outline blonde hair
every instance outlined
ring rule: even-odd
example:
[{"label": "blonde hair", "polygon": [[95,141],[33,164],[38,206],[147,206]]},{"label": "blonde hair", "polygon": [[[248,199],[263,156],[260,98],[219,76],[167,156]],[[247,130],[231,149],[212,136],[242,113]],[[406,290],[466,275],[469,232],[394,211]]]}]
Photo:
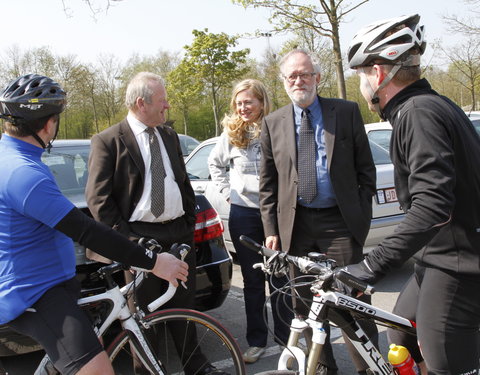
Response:
[{"label": "blonde hair", "polygon": [[[254,139],[260,137],[261,126],[261,122],[264,116],[270,112],[270,101],[265,87],[262,82],[254,79],[247,79],[238,83],[233,89],[230,103],[231,113],[230,115],[226,115],[222,121],[222,124],[229,137],[230,143],[239,148],[246,148],[252,138]],[[237,113],[236,98],[239,93],[246,90],[251,90],[253,94],[262,104],[262,110],[260,116],[251,124],[246,124]],[[253,132],[253,137],[251,136],[251,132]]]}]

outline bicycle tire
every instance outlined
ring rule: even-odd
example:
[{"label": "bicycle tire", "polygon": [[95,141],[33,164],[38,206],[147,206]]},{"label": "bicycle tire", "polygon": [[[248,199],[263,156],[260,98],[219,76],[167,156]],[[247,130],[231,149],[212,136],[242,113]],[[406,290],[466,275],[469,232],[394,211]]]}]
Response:
[{"label": "bicycle tire", "polygon": [[[176,374],[195,375],[196,371],[201,370],[205,364],[209,363],[218,369],[232,375],[245,375],[246,371],[241,352],[235,340],[227,330],[216,320],[210,316],[194,310],[182,309],[160,310],[148,315],[143,320],[155,329],[155,335],[159,337],[159,349],[156,353],[167,375]],[[200,348],[208,362],[201,364],[196,364],[195,370],[186,370],[189,358],[185,358],[184,354],[187,343],[185,341],[186,334],[179,338],[176,331],[176,343],[182,342],[182,349],[175,349],[170,330],[166,327],[173,322],[185,322],[187,330],[196,327],[197,342],[195,349]],[[107,348],[107,353],[112,363],[116,375],[128,375],[133,374],[133,359],[130,349],[130,337],[126,331],[121,331]],[[184,360],[180,360],[181,356],[184,356]],[[144,334],[146,329],[142,328]]]}]

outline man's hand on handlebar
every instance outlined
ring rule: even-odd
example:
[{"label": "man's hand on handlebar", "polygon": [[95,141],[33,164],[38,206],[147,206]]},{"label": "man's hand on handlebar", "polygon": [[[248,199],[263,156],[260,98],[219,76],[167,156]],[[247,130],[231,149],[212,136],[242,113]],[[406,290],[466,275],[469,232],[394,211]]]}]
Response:
[{"label": "man's hand on handlebar", "polygon": [[157,254],[157,257],[155,265],[151,272],[158,277],[166,280],[173,284],[176,287],[178,287],[178,280],[185,282],[187,281],[188,273],[188,265],[187,263],[176,258],[174,255],[165,252]]},{"label": "man's hand on handlebar", "polygon": [[280,245],[279,236],[277,235],[272,235],[274,236],[270,236],[266,237],[265,243],[265,247],[266,247],[273,250],[282,250],[280,249]]},{"label": "man's hand on handlebar", "polygon": [[366,283],[367,284],[372,285],[376,283],[382,276],[382,275],[374,273],[371,269],[366,260],[364,260],[361,262],[356,264],[352,264],[347,266],[338,268],[335,272],[336,276],[334,284],[336,289],[340,291],[344,294],[355,297],[358,297],[363,293],[353,287],[346,284],[339,279],[338,274],[343,271]]}]

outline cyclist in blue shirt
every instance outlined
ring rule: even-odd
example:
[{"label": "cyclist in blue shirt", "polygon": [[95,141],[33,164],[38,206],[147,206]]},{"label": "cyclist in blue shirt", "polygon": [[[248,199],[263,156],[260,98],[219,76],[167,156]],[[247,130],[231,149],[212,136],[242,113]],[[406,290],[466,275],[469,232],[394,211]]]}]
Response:
[{"label": "cyclist in blue shirt", "polygon": [[93,330],[87,316],[76,303],[80,293],[80,284],[75,278],[75,257],[72,239],[108,258],[149,270],[157,276],[178,285],[178,280],[187,281],[188,265],[167,253],[155,254],[135,244],[114,230],[93,220],[76,208],[60,191],[50,170],[40,159],[44,149],[48,149],[58,133],[60,115],[66,104],[66,94],[60,86],[50,78],[30,73],[13,81],[0,94],[0,117],[5,120],[4,126],[5,132],[0,141],[0,245],[0,324],[7,324],[19,332],[35,339],[46,351],[56,368],[63,374],[114,374],[108,358]]}]

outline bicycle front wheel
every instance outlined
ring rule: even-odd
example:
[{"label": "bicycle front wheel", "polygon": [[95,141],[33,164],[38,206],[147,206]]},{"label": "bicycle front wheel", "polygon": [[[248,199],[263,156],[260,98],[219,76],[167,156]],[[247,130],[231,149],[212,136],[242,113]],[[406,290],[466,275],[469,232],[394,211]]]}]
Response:
[{"label": "bicycle front wheel", "polygon": [[[144,318],[149,328],[142,328],[145,337],[156,354],[167,374],[179,374],[190,375],[201,374],[206,366],[213,366],[223,374],[240,375],[246,374],[241,352],[235,340],[227,330],[216,319],[197,311],[185,309],[170,309],[156,312],[149,315]],[[130,338],[126,331],[122,331],[111,343],[107,349],[108,354],[117,375],[127,375],[134,374],[133,366],[137,367],[135,373],[148,373],[145,369],[139,370],[139,361],[132,356],[131,351]]]}]

